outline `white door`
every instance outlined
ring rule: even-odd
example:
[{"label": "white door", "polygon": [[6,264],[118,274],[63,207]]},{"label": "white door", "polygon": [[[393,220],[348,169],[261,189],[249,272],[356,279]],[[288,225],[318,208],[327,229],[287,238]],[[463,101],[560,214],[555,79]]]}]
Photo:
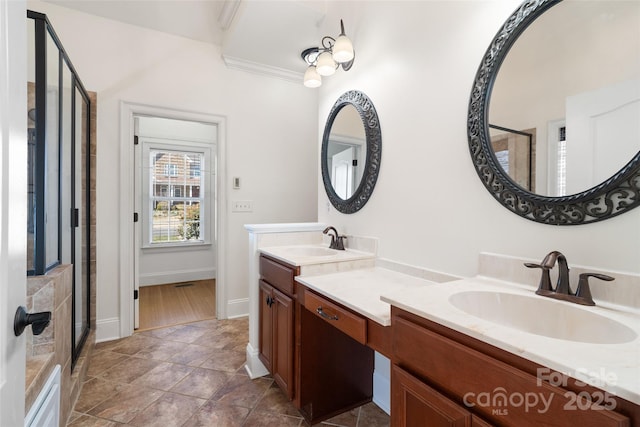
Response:
[{"label": "white door", "polygon": [[640,79],[633,79],[568,97],[566,103],[566,144],[567,194],[573,194],[585,190],[602,182],[620,170],[640,149]]},{"label": "white door", "polygon": [[0,61],[3,65],[0,72],[0,163],[0,426],[19,426],[24,423],[25,411],[24,405],[25,375],[25,334],[15,337],[13,330],[13,320],[16,309],[26,303],[26,287],[27,177],[27,87],[26,2],[22,0],[0,1]]},{"label": "white door", "polygon": [[354,151],[353,146],[336,154],[332,158],[332,183],[337,195],[342,199],[345,200],[349,199],[353,193],[353,169]]}]

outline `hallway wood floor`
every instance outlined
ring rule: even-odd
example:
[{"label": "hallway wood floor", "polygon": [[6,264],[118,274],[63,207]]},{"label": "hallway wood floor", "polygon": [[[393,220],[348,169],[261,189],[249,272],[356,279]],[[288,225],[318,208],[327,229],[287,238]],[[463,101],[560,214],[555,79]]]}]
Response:
[{"label": "hallway wood floor", "polygon": [[215,303],[215,279],[151,286],[140,287],[139,304],[140,323],[138,331],[142,331],[216,318]]}]

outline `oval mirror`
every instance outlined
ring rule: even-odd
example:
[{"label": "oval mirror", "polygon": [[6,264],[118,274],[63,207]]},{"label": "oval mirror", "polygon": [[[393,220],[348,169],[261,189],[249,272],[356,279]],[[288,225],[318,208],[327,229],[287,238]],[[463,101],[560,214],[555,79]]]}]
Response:
[{"label": "oval mirror", "polygon": [[508,19],[491,44],[478,71],[470,101],[468,129],[469,145],[476,170],[486,187],[497,200],[513,212],[533,221],[558,225],[580,224],[602,220],[623,213],[640,204],[640,56],[640,1],[594,1],[584,2],[551,0],[532,3],[527,1]]},{"label": "oval mirror", "polygon": [[340,96],[332,108],[326,123],[323,138],[321,154],[321,169],[324,186],[328,197],[334,207],[342,213],[353,213],[361,209],[369,199],[377,180],[380,165],[381,149],[381,133],[377,113],[371,101],[364,93],[357,91],[349,91]]}]

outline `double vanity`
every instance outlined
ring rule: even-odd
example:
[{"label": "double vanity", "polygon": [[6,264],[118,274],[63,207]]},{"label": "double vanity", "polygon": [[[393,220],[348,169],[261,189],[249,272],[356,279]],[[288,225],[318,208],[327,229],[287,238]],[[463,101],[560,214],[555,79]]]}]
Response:
[{"label": "double vanity", "polygon": [[[607,426],[640,426],[640,318],[633,291],[640,278],[616,273],[616,286],[592,284],[598,306],[588,307],[535,295],[538,278],[517,259],[481,253],[478,277],[461,278],[402,265],[376,257],[375,240],[349,236],[347,242],[358,249],[334,250],[322,239],[321,224],[248,225],[252,250],[252,296],[258,307],[250,316],[250,342],[247,348],[247,368],[252,378],[269,373],[310,423],[319,422],[372,400],[391,414],[391,426],[425,425],[522,426],[556,425]],[[615,297],[630,304],[621,306]]]},{"label": "double vanity", "polygon": [[[540,261],[480,253],[477,277],[461,278],[377,258],[376,240],[346,235],[346,250],[329,249],[344,241],[333,228],[333,240],[323,237],[324,224],[246,225],[250,238],[249,286],[250,322],[246,369],[252,378],[270,374],[312,425],[370,400],[391,414],[391,426],[520,426],[640,427],[640,276],[617,272],[593,271],[574,266],[570,275],[566,258],[555,250]],[[583,225],[612,218],[640,206],[639,187],[640,158],[636,120],[626,120],[626,107],[634,105],[627,117],[637,117],[639,79],[636,64],[639,50],[629,37],[619,37],[621,27],[636,30],[639,11],[635,2],[569,2],[542,0],[522,3],[498,30],[478,67],[469,102],[467,133],[472,162],[483,185],[504,208],[532,222],[556,226]],[[348,90],[335,101],[325,124],[321,149],[321,172],[327,200],[341,215],[358,213],[370,198],[381,170],[382,132],[380,120],[371,99],[358,90]],[[601,40],[602,52],[590,45],[585,49],[585,40]],[[375,217],[364,215],[364,224],[375,224]],[[582,110],[586,104],[595,106],[588,114]],[[606,60],[613,51],[619,56]],[[550,273],[559,278],[552,284]]]}]

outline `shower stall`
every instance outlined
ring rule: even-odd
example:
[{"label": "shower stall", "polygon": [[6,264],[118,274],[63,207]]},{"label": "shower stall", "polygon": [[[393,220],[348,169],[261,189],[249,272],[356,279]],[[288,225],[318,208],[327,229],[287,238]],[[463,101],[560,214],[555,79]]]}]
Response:
[{"label": "shower stall", "polygon": [[46,15],[27,10],[28,46],[28,166],[27,276],[42,276],[60,264],[73,265],[71,324],[70,342],[73,367],[88,335],[90,327],[90,292],[95,275],[95,255],[92,232],[92,202],[95,198],[95,179],[91,180],[92,164],[92,101]]}]

